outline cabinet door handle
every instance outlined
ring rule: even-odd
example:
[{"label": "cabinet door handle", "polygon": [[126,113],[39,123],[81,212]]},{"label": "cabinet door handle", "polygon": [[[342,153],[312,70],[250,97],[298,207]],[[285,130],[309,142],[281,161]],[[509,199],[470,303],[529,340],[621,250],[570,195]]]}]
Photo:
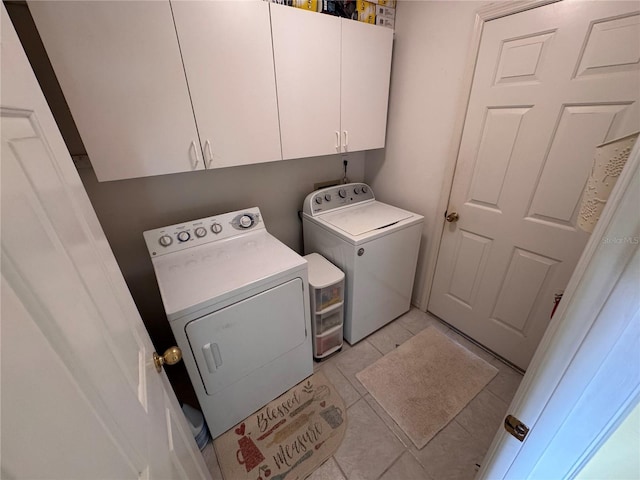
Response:
[{"label": "cabinet door handle", "polygon": [[335,131],[336,137],[336,145],[335,147],[338,152],[340,151],[340,133],[339,131]]},{"label": "cabinet door handle", "polygon": [[346,151],[349,142],[348,141],[348,131],[346,130],[344,130],[344,146],[343,144],[345,151]]},{"label": "cabinet door handle", "polygon": [[208,158],[206,158],[207,168],[210,168],[213,162],[213,155],[211,147],[211,142],[207,139],[205,143],[205,157],[208,153]]},{"label": "cabinet door handle", "polygon": [[199,163],[198,155],[196,146],[195,141],[191,142],[190,150],[192,153],[191,159],[192,161],[192,169],[196,169]]}]

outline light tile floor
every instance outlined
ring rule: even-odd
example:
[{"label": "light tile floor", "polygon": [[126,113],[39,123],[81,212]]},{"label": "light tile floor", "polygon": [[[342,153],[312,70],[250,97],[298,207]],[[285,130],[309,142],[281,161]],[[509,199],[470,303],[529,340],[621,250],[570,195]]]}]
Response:
[{"label": "light tile floor", "polygon": [[[486,351],[471,342],[434,317],[413,308],[409,312],[352,347],[345,343],[341,352],[314,366],[314,370],[322,370],[339,392],[347,406],[348,427],[344,440],[336,453],[323,464],[310,476],[309,480],[463,480],[473,478],[496,432],[500,428],[508,406],[520,383],[522,375]],[[424,447],[418,450],[395,422],[357,380],[354,375],[428,326],[434,326],[458,343],[498,368],[498,374],[457,416]],[[221,480],[222,476],[211,443],[202,452],[214,480]]]}]

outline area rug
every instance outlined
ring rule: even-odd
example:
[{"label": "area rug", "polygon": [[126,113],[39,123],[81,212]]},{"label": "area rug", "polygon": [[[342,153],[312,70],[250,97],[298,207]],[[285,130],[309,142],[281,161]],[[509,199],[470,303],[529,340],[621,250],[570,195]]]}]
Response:
[{"label": "area rug", "polygon": [[434,327],[429,327],[420,333],[357,374],[356,378],[362,383],[375,399],[395,421],[419,449],[423,447],[463,409],[487,384],[497,373],[497,369],[450,339]]},{"label": "area rug", "polygon": [[293,480],[305,478],[336,451],[343,439],[346,428],[346,408],[344,402],[333,386],[321,372],[317,372],[216,439],[213,444],[225,480]]}]

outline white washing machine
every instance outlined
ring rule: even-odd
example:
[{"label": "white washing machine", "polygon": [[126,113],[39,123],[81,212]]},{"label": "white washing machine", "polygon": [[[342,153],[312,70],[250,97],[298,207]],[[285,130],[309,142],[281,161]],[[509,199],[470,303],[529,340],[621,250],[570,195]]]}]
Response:
[{"label": "white washing machine", "polygon": [[211,432],[214,438],[313,373],[307,261],[267,232],[258,207],[243,211],[233,212],[144,232],[144,237],[153,263],[165,310]]},{"label": "white washing machine", "polygon": [[350,344],[354,344],[409,310],[424,217],[420,215],[376,201],[372,189],[364,183],[352,183],[314,191],[306,197],[303,207],[303,229],[305,254],[318,252],[343,270],[346,278],[344,337]]}]

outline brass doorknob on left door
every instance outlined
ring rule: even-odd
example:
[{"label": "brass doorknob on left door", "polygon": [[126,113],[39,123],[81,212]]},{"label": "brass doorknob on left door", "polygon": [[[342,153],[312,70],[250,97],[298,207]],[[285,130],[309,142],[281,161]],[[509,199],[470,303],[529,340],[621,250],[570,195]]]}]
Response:
[{"label": "brass doorknob on left door", "polygon": [[182,353],[180,347],[174,346],[167,349],[162,356],[158,355],[155,351],[153,354],[153,360],[157,371],[160,372],[164,364],[173,365],[179,362],[182,358]]},{"label": "brass doorknob on left door", "polygon": [[457,222],[459,219],[459,214],[456,212],[452,212],[448,214],[445,216],[447,222]]}]

